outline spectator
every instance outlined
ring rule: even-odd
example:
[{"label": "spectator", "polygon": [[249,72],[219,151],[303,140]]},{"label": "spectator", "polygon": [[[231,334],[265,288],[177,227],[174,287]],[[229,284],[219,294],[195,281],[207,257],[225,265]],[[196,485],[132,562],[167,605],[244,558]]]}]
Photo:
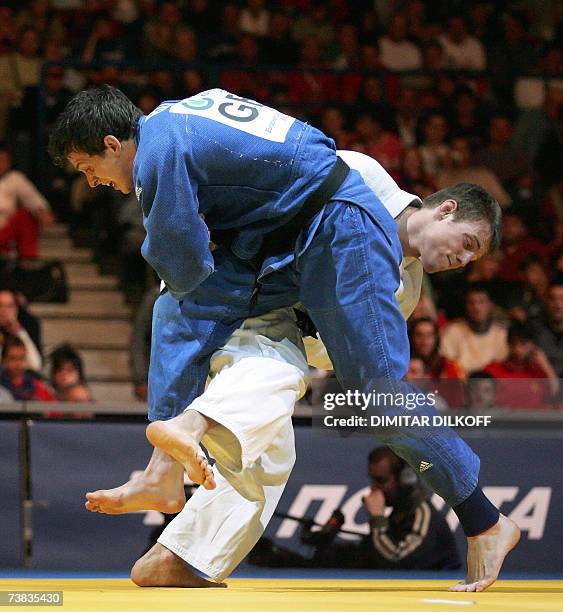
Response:
[{"label": "spectator", "polygon": [[467,374],[482,369],[493,361],[501,361],[505,359],[508,352],[506,328],[494,321],[493,312],[494,305],[486,288],[480,285],[475,285],[468,288],[465,298],[465,317],[446,326],[442,334],[441,342],[442,352],[445,356],[458,362]]},{"label": "spectator", "polygon": [[465,389],[465,398],[466,400],[465,409],[470,412],[475,413],[482,413],[496,409],[496,382],[493,376],[484,370],[474,372],[468,376]]},{"label": "spectator", "polygon": [[413,87],[403,86],[399,92],[394,119],[398,134],[404,147],[413,147],[416,143],[416,138],[418,130],[419,118],[419,114],[418,93]]},{"label": "spectator", "polygon": [[499,274],[499,278],[503,281],[511,283],[519,282],[522,280],[521,269],[522,262],[531,255],[537,256],[547,269],[548,263],[547,249],[544,244],[535,238],[528,236],[528,228],[524,222],[522,214],[515,209],[507,209],[503,215],[502,238],[501,253],[502,259]]},{"label": "spectator", "polygon": [[117,22],[110,19],[104,15],[96,20],[86,41],[82,54],[83,61],[88,62],[98,61],[103,62],[119,62],[124,60],[126,56],[126,52],[125,39],[119,34]]},{"label": "spectator", "polygon": [[246,6],[240,11],[239,22],[239,28],[242,33],[261,38],[267,36],[269,29],[270,13],[265,6],[264,0],[246,0]]},{"label": "spectator", "polygon": [[486,58],[485,51],[480,41],[473,36],[469,35],[467,29],[467,25],[463,17],[456,15],[449,18],[445,32],[439,39],[444,49],[448,66],[453,69],[464,70],[484,70],[486,66]]},{"label": "spectator", "polygon": [[346,118],[341,108],[333,106],[326,106],[321,116],[321,128],[323,132],[335,140],[338,149],[347,149],[352,138],[352,134],[346,130]]},{"label": "spectator", "polygon": [[147,401],[148,375],[151,344],[152,313],[155,301],[159,293],[159,288],[157,284],[146,292],[138,309],[131,334],[130,341],[129,361],[133,380],[135,397],[141,401]]},{"label": "spectator", "polygon": [[397,135],[385,129],[383,119],[377,114],[373,112],[363,112],[357,119],[355,123],[355,131],[357,135],[357,139],[363,144],[368,155],[378,160],[381,165],[393,176],[397,178],[398,176],[401,158],[402,148],[401,142]]},{"label": "spectator", "polygon": [[348,70],[360,68],[362,59],[361,56],[357,29],[355,25],[351,24],[344,24],[339,28],[338,35],[338,42],[339,52],[332,65],[335,70]]},{"label": "spectator", "polygon": [[424,365],[424,372],[432,381],[434,387],[450,408],[459,408],[463,403],[463,381],[465,374],[462,367],[455,361],[440,354],[440,341],[437,324],[431,318],[420,318],[409,322],[409,337],[411,352],[411,358],[420,358]]},{"label": "spectator", "polygon": [[[28,108],[28,102],[34,101],[33,92],[39,83],[41,60],[39,53],[40,42],[38,33],[33,28],[26,28],[18,34],[17,51],[0,56],[0,97],[7,101],[8,105],[4,104],[0,106],[4,113],[0,120],[0,138],[5,136],[6,122],[9,116],[11,122],[10,129],[20,128],[23,120],[29,125],[30,115],[25,116],[25,112],[35,111],[35,107]],[[15,120],[17,125],[13,126]]]},{"label": "spectator", "polygon": [[19,259],[32,258],[38,257],[39,222],[48,225],[54,221],[49,205],[45,199],[23,173],[12,169],[11,153],[5,144],[0,143],[0,254],[6,255],[11,254],[13,248]]},{"label": "spectator", "polygon": [[437,111],[431,111],[422,123],[422,132],[419,150],[422,160],[424,172],[434,180],[442,167],[448,153],[448,146],[446,142],[449,129],[448,122],[445,115]]},{"label": "spectator", "polygon": [[484,131],[483,126],[485,122],[482,116],[481,110],[478,98],[469,87],[462,87],[455,93],[454,100],[454,112],[452,120],[452,137],[462,137],[467,139],[470,146],[471,150],[475,150],[483,145],[484,139]]},{"label": "spectator", "polygon": [[312,0],[310,7],[302,17],[297,18],[293,25],[292,34],[294,40],[301,45],[308,40],[315,39],[318,43],[322,53],[333,43],[335,33],[334,26],[330,23],[327,4],[324,1]]},{"label": "spectator", "polygon": [[10,290],[0,289],[0,332],[7,337],[14,337],[21,341],[26,350],[26,367],[37,372],[41,371],[42,363],[41,354],[28,333],[18,320],[19,310],[15,294]]},{"label": "spectator", "polygon": [[382,65],[389,70],[396,71],[403,71],[418,70],[422,65],[422,55],[419,47],[407,39],[407,25],[405,17],[400,14],[396,14],[391,19],[387,34],[383,36],[379,39],[380,56]]},{"label": "spectator", "polygon": [[401,188],[409,192],[418,194],[421,198],[438,191],[434,182],[424,171],[421,156],[418,147],[411,147],[403,150],[401,166],[398,181]]},{"label": "spectator", "polygon": [[507,208],[511,202],[511,198],[492,171],[486,167],[471,165],[471,150],[469,140],[462,137],[458,137],[451,140],[449,149],[444,158],[442,167],[436,177],[436,184],[438,189],[442,189],[447,186],[461,182],[477,184],[487,190],[499,203],[502,208]]},{"label": "spectator", "polygon": [[38,374],[28,369],[28,362],[26,352],[26,344],[18,337],[11,336],[6,338],[3,348],[1,361],[0,378],[0,385],[9,391],[16,401],[42,401],[49,402],[56,401],[56,397],[41,381]]},{"label": "spectator", "polygon": [[57,395],[62,399],[61,395],[63,390],[74,385],[81,385],[85,384],[84,369],[82,359],[72,346],[68,344],[63,344],[55,348],[50,356],[51,365],[50,374],[50,382]]},{"label": "spectator", "polygon": [[263,62],[275,66],[288,65],[292,66],[296,63],[298,56],[297,50],[295,42],[290,35],[291,22],[289,17],[284,12],[273,12],[269,21],[269,31],[268,35],[263,41]]},{"label": "spectator", "polygon": [[508,333],[508,356],[504,361],[490,363],[484,370],[496,379],[496,403],[500,406],[512,409],[523,409],[534,410],[546,408],[551,404],[551,398],[556,396],[559,386],[559,380],[544,352],[534,344],[532,331],[524,325],[517,323],[512,323]]},{"label": "spectator", "polygon": [[423,68],[425,72],[437,73],[443,70],[447,69],[447,59],[444,50],[444,48],[438,41],[431,39],[424,44],[423,49]]},{"label": "spectator", "polygon": [[540,317],[544,310],[549,282],[549,278],[545,270],[542,260],[536,256],[531,255],[521,263],[521,272],[523,281],[522,286],[518,288],[517,297],[513,302],[510,312],[510,317],[524,324],[527,320]]},{"label": "spectator", "polygon": [[548,288],[545,309],[542,315],[531,322],[534,339],[537,345],[541,347],[559,377],[563,377],[563,277],[559,276],[554,279]]},{"label": "spectator", "polygon": [[512,144],[513,128],[513,122],[508,116],[497,113],[490,118],[488,132],[488,144],[476,152],[473,159],[475,165],[487,167],[496,175],[507,191],[513,195],[518,191],[519,182],[529,178],[531,171],[530,166],[523,152]]},{"label": "spectator", "polygon": [[190,64],[198,61],[199,52],[198,45],[198,41],[194,31],[190,28],[183,26],[175,29],[173,36],[173,44],[172,59],[179,63]]},{"label": "spectator", "polygon": [[239,8],[235,2],[227,2],[223,7],[220,25],[211,41],[207,55],[211,60],[227,62],[232,60],[235,54],[236,49],[240,33],[238,26],[239,16]]}]

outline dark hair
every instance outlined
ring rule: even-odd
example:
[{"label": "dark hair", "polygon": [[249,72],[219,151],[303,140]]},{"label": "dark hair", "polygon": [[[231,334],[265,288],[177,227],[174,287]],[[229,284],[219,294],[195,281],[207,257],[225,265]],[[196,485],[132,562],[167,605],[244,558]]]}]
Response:
[{"label": "dark hair", "polygon": [[518,322],[513,322],[510,326],[508,331],[507,340],[509,344],[514,342],[518,340],[524,342],[533,341],[534,335],[531,329],[528,325]]},{"label": "dark hair", "polygon": [[80,381],[84,383],[84,371],[82,359],[73,347],[69,344],[62,344],[54,349],[50,356],[51,364],[51,378],[53,377],[54,373],[60,369],[65,363],[71,363],[78,372]]},{"label": "dark hair", "polygon": [[105,149],[103,140],[106,135],[112,135],[121,141],[128,140],[134,137],[137,129],[138,121],[142,113],[121,91],[109,85],[103,85],[85,90],[80,92],[73,97],[59,117],[50,138],[48,150],[55,164],[62,166],[66,163],[67,157],[73,151],[86,153],[90,155],[100,155]]},{"label": "dark hair", "polygon": [[17,336],[10,335],[6,335],[2,349],[1,361],[4,362],[9,350],[13,348],[24,348],[26,351],[26,347],[23,341]]},{"label": "dark hair", "polygon": [[474,222],[483,221],[489,226],[490,236],[488,252],[493,252],[499,248],[501,240],[502,216],[500,207],[496,199],[480,186],[469,183],[460,183],[447,187],[423,199],[423,206],[433,208],[438,206],[448,199],[456,200],[458,206],[453,215],[453,220],[461,222]]},{"label": "dark hair", "polygon": [[434,355],[438,350],[440,341],[439,333],[437,324],[434,320],[429,317],[419,317],[409,322],[408,328],[408,332],[409,342],[411,348],[412,356],[416,358],[420,356],[414,351],[414,346],[413,341],[414,337],[414,333],[418,325],[426,323],[431,325],[434,334],[436,338],[432,354]]},{"label": "dark hair", "polygon": [[478,370],[480,371],[475,371],[468,376],[467,379],[468,381],[471,380],[488,379],[493,380],[496,378],[491,374],[483,370]]},{"label": "dark hair", "polygon": [[492,300],[491,293],[489,287],[486,283],[482,282],[475,282],[470,284],[467,288],[465,292],[464,299],[467,299],[467,296],[471,293],[482,293],[486,294],[491,302]]},{"label": "dark hair", "polygon": [[398,479],[400,472],[407,466],[406,462],[389,448],[386,446],[382,446],[371,451],[368,456],[368,465],[376,463],[385,459],[389,459],[393,473]]}]

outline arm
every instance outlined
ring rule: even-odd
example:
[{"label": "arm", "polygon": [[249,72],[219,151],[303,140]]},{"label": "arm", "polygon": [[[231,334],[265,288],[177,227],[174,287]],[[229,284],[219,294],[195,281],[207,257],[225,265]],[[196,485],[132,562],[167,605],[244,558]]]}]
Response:
[{"label": "arm", "polygon": [[179,300],[200,285],[214,270],[213,259],[209,246],[209,233],[207,227],[198,212],[197,185],[189,176],[186,160],[182,154],[181,144],[176,145],[172,140],[164,149],[159,142],[144,152],[140,161],[137,184],[142,190],[140,199],[145,217],[144,223],[147,234],[142,246],[142,255],[165,283],[172,296]]},{"label": "arm", "polygon": [[48,202],[25,175],[18,171],[12,171],[10,178],[13,182],[18,203],[35,215],[40,216],[46,213],[50,213],[50,208]]},{"label": "arm", "polygon": [[23,327],[20,327],[16,335],[25,344],[27,362],[29,369],[39,372],[42,366],[42,359],[40,353],[27,332]]}]

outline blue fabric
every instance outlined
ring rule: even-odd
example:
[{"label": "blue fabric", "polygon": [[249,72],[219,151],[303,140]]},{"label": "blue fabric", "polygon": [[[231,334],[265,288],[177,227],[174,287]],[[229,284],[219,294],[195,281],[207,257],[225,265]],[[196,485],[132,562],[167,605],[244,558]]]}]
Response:
[{"label": "blue fabric", "polygon": [[[166,102],[141,123],[134,173],[135,185],[144,213],[147,234],[142,253],[170,289],[156,300],[153,318],[153,336],[149,383],[149,419],[169,419],[185,409],[203,390],[212,353],[226,342],[233,331],[250,315],[250,297],[257,275],[263,284],[253,316],[300,301],[306,306],[328,349],[338,377],[345,388],[367,392],[385,380],[405,393],[413,390],[400,381],[407,371],[409,353],[406,326],[395,299],[402,254],[395,221],[357,173],[351,172],[328,205],[319,213],[298,241],[295,254],[290,252],[267,259],[259,271],[253,268],[252,257],[258,252],[265,234],[284,223],[322,181],[336,160],[334,142],[308,125],[222,91],[213,90],[181,102]],[[435,491],[453,506],[467,498],[477,485],[479,461],[466,444],[449,428],[416,429],[398,428],[380,433],[380,438],[418,470],[421,459],[434,465],[421,475]],[[207,228],[240,230],[230,249],[209,250]],[[431,405],[417,409],[433,415]]]}]

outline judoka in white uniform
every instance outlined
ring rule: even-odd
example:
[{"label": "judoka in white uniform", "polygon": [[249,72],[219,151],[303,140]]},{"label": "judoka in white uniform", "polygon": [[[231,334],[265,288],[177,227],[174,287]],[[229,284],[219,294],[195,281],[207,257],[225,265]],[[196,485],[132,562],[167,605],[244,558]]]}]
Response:
[{"label": "judoka in white uniform", "polygon": [[[189,407],[220,424],[210,429],[201,441],[215,461],[214,474],[217,488],[210,490],[199,487],[181,512],[165,529],[158,541],[197,570],[218,581],[227,577],[250,551],[264,531],[280,499],[295,462],[294,434],[291,419],[295,404],[305,393],[308,382],[308,368],[305,350],[310,364],[321,369],[333,369],[322,340],[307,337],[304,345],[292,309],[280,309],[260,317],[247,319],[240,329],[233,333],[227,344],[213,355],[210,368],[211,379],[204,394],[195,400]],[[339,150],[338,155],[352,168],[359,171],[365,181],[395,218],[411,203],[420,201],[418,197],[400,189],[378,162],[364,154]],[[423,270],[420,260],[416,258],[404,258],[401,267],[401,284],[396,294],[401,312],[406,319],[412,313],[419,299]]]}]

